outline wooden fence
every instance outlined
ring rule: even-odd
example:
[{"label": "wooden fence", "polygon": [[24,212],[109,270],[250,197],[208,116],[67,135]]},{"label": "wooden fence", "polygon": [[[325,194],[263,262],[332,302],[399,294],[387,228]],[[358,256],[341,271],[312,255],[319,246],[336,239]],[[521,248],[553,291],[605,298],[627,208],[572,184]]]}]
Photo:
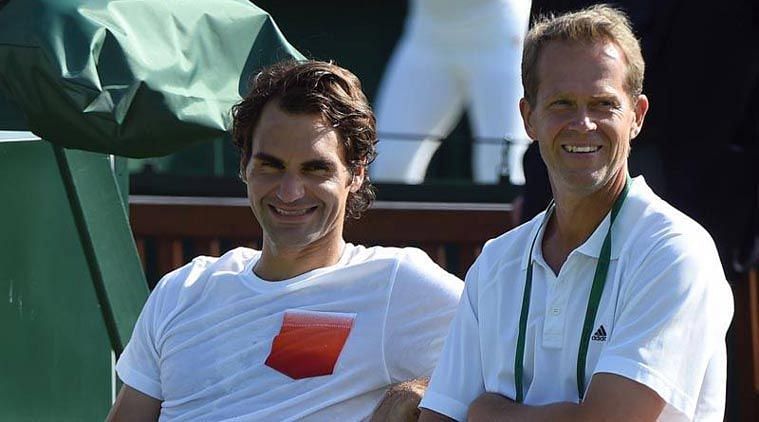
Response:
[{"label": "wooden fence", "polygon": [[[150,283],[154,284],[159,276],[185,263],[197,255],[217,255],[235,246],[260,247],[262,232],[252,213],[246,198],[174,197],[161,196],[130,196],[130,218],[137,246]],[[463,278],[485,241],[506,231],[511,227],[511,206],[507,204],[493,204],[390,202],[378,201],[360,220],[346,222],[345,237],[347,241],[369,245],[415,246],[424,250],[443,267]]]}]

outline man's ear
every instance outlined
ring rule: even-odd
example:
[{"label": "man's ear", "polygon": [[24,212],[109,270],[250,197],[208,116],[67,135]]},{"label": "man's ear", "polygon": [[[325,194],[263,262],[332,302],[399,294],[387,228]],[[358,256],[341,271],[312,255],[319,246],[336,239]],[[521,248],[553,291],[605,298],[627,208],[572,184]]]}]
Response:
[{"label": "man's ear", "polygon": [[649,108],[649,101],[645,95],[642,94],[638,96],[634,106],[635,120],[632,127],[631,139],[635,138],[640,132],[647,112]]},{"label": "man's ear", "polygon": [[247,180],[247,175],[249,171],[248,167],[252,164],[252,159],[248,158],[247,160],[243,159],[241,159],[240,164],[240,169],[238,175],[238,176],[243,183],[247,185],[248,181]]},{"label": "man's ear", "polygon": [[535,130],[531,123],[531,117],[533,112],[532,108],[526,98],[521,98],[519,104],[520,114],[521,114],[525,130],[528,136],[533,140],[537,140],[537,135]]},{"label": "man's ear", "polygon": [[364,181],[366,168],[363,164],[354,169],[353,172],[352,179],[350,183],[350,192],[355,193],[360,189]]}]

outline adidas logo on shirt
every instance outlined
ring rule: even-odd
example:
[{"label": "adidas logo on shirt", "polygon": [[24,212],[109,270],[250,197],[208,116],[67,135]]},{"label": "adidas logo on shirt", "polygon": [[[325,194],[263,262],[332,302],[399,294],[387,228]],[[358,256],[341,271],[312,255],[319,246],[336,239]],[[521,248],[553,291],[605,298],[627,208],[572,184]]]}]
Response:
[{"label": "adidas logo on shirt", "polygon": [[594,341],[605,342],[607,338],[607,333],[603,325],[602,324],[592,336],[591,339]]}]

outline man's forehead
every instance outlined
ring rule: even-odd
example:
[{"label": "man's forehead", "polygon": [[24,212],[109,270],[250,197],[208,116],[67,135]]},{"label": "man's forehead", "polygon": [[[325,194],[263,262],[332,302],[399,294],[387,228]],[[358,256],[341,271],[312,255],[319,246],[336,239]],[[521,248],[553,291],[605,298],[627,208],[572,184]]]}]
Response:
[{"label": "man's forehead", "polygon": [[541,61],[545,61],[558,56],[562,58],[569,58],[584,55],[594,55],[607,60],[618,60],[626,64],[626,58],[622,49],[617,43],[609,39],[601,38],[596,40],[554,40],[547,42],[541,50],[538,62],[538,70],[542,70]]},{"label": "man's forehead", "polygon": [[[538,91],[545,91],[549,82],[552,90],[560,89],[580,83],[597,85],[601,88],[611,82],[624,82],[627,70],[623,52],[616,44],[610,41],[599,40],[594,42],[572,41],[551,41],[544,48],[538,61]],[[542,92],[540,96],[546,96],[547,92]]]},{"label": "man's forehead", "polygon": [[286,111],[276,102],[272,101],[265,106],[257,126],[253,133],[252,144],[253,155],[264,152],[267,156],[278,157],[285,161],[289,157],[304,159],[328,159],[336,153],[342,158],[344,151],[339,132],[318,113],[295,113]]},{"label": "man's forehead", "polygon": [[281,106],[279,100],[273,99],[268,102],[263,108],[257,125],[257,129],[273,127],[286,127],[301,128],[307,126],[315,128],[332,129],[331,124],[318,112],[311,113],[307,112],[294,112],[287,110]]}]

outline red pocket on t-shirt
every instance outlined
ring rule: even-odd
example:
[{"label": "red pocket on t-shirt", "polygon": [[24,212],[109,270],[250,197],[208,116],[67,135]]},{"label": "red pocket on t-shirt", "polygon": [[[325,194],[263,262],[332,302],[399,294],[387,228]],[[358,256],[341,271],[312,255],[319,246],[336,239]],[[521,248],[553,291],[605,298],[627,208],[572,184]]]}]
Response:
[{"label": "red pocket on t-shirt", "polygon": [[274,339],[271,351],[264,364],[294,379],[299,379],[332,374],[335,366],[355,320],[355,314],[301,310],[286,310],[279,334]]}]

